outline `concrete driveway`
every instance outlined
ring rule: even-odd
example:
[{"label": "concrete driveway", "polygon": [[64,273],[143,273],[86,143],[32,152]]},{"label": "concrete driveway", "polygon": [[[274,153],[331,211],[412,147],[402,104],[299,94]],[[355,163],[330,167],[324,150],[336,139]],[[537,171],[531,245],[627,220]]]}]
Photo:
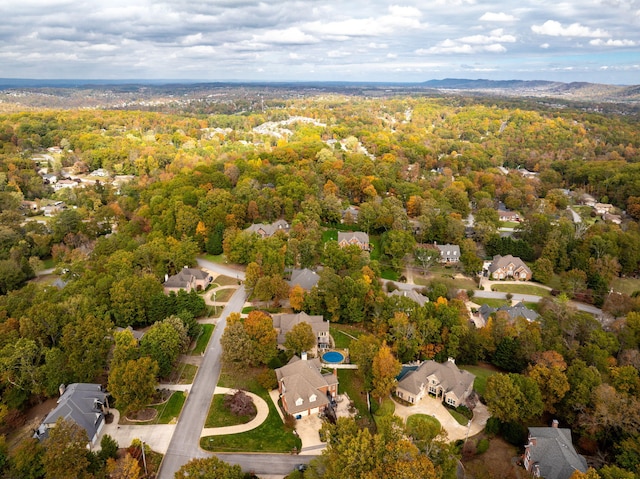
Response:
[{"label": "concrete driveway", "polygon": [[444,406],[441,401],[428,395],[415,405],[407,406],[395,402],[395,415],[401,417],[405,422],[408,417],[415,414],[423,414],[430,415],[436,418],[447,432],[449,441],[455,441],[461,439],[465,439],[468,431],[470,437],[482,431],[490,415],[485,405],[479,402],[476,406],[470,428],[463,426],[457,422]]}]

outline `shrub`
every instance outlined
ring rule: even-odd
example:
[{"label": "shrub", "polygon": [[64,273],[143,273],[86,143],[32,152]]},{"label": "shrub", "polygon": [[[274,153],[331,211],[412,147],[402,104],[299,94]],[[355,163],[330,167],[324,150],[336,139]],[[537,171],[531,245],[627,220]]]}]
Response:
[{"label": "shrub", "polygon": [[239,390],[232,394],[225,395],[224,403],[231,413],[237,416],[251,416],[256,414],[256,407],[251,397],[247,395],[244,391]]},{"label": "shrub", "polygon": [[257,375],[257,380],[261,386],[267,390],[271,390],[276,388],[278,384],[276,374],[274,370],[268,368],[263,370],[263,371]]},{"label": "shrub", "polygon": [[392,292],[397,289],[398,289],[397,285],[393,282],[392,281],[388,281],[386,284],[386,286],[387,292],[391,293]]},{"label": "shrub", "polygon": [[476,452],[477,454],[481,454],[485,453],[488,449],[490,444],[489,440],[486,438],[482,438],[478,443],[476,447]]},{"label": "shrub", "polygon": [[487,421],[487,422],[485,426],[485,433],[491,436],[494,436],[500,432],[500,429],[501,425],[499,419],[498,419],[494,417],[490,417]]},{"label": "shrub", "polygon": [[98,453],[98,458],[104,463],[106,463],[107,459],[111,458],[116,459],[119,447],[118,442],[106,433],[102,438],[100,442],[101,449]]}]

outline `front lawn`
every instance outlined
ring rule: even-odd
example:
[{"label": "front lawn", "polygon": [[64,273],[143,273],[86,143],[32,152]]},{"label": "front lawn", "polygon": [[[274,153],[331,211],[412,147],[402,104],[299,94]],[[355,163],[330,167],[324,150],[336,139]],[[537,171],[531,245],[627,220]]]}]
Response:
[{"label": "front lawn", "polygon": [[202,258],[213,263],[224,264],[225,264],[226,260],[224,254],[216,255],[204,254],[206,255],[202,255]]},{"label": "front lawn", "polygon": [[527,284],[493,284],[491,288],[493,292],[494,291],[504,292],[509,293],[534,295],[544,297],[550,297],[550,291],[545,288],[540,287],[535,285]]},{"label": "front lawn", "polygon": [[[422,431],[424,431],[427,427],[431,434],[434,438],[440,431],[442,427],[438,419],[430,415],[426,414],[415,414],[408,417],[406,421],[406,428],[409,432],[415,429]],[[424,426],[420,425],[424,424]]]},{"label": "front lawn", "polygon": [[238,277],[234,278],[229,276],[221,275],[220,275],[215,278],[214,282],[219,286],[236,285],[238,285]]},{"label": "front lawn", "polygon": [[267,391],[259,384],[255,378],[262,370],[258,369],[237,369],[224,364],[218,385],[234,389],[241,389],[252,392],[266,401],[269,407],[269,414],[265,422],[256,428],[244,433],[216,436],[202,437],[199,444],[205,450],[217,452],[254,452],[289,453],[295,450],[300,451],[301,441],[293,432],[286,429]]},{"label": "front lawn", "polygon": [[624,293],[630,296],[635,292],[640,290],[640,279],[632,278],[621,278],[615,277],[612,282],[612,286],[613,290],[622,293]]},{"label": "front lawn", "polygon": [[227,302],[236,291],[236,289],[234,288],[226,288],[228,289],[223,289],[216,291],[215,298],[213,293],[210,293],[210,298],[212,301],[219,302]]},{"label": "front lawn", "polygon": [[474,297],[472,300],[475,303],[480,305],[486,304],[493,308],[498,308],[502,306],[506,306],[510,305],[510,301],[501,299]]},{"label": "front lawn", "polygon": [[156,422],[158,424],[167,424],[174,423],[179,416],[186,399],[184,392],[180,391],[175,391],[165,403],[153,406],[158,412],[158,416]]},{"label": "front lawn", "polygon": [[481,397],[484,396],[486,389],[487,378],[497,373],[495,369],[480,365],[464,365],[459,368],[465,370],[466,370],[475,375],[474,385],[474,389]]},{"label": "front lawn", "polygon": [[214,324],[202,324],[202,332],[198,338],[195,346],[190,355],[200,355],[205,351],[214,329]]},{"label": "front lawn", "polygon": [[251,421],[256,415],[244,416],[238,416],[230,412],[228,408],[224,404],[224,400],[227,395],[225,394],[215,394],[213,397],[205,424],[205,427],[221,427],[245,424]]},{"label": "front lawn", "polygon": [[467,426],[469,421],[465,416],[458,412],[452,409],[447,407],[446,409],[459,424],[463,426]]},{"label": "front lawn", "polygon": [[400,277],[400,275],[398,272],[391,268],[383,268],[381,272],[381,277],[384,279],[394,281],[398,281]]},{"label": "front lawn", "polygon": [[190,364],[183,363],[179,365],[178,369],[179,373],[179,376],[176,383],[181,384],[192,384],[196,374],[198,370],[197,366]]}]

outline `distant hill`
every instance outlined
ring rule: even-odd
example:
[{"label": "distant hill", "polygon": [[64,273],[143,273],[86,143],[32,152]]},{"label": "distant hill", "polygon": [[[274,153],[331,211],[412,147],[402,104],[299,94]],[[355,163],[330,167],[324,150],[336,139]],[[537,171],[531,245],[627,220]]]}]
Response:
[{"label": "distant hill", "polygon": [[448,78],[440,80],[431,80],[420,83],[424,87],[441,91],[449,91],[453,92],[460,91],[526,97],[542,97],[561,98],[576,101],[636,102],[640,101],[640,85],[625,86],[579,82],[568,83],[539,80],[526,81],[522,80],[452,79]]}]

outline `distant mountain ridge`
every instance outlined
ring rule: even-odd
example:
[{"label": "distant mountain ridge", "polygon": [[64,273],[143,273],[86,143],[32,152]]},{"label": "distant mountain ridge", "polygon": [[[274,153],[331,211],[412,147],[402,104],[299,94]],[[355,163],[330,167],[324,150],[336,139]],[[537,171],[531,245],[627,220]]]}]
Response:
[{"label": "distant mountain ridge", "polygon": [[601,84],[585,82],[576,82],[566,83],[553,81],[535,80],[511,80],[465,79],[448,78],[440,80],[431,80],[421,83],[423,87],[444,91],[453,91],[480,92],[486,94],[498,94],[527,97],[531,96],[540,97],[544,96],[579,101],[634,102],[640,102],[640,85],[621,85]]}]

